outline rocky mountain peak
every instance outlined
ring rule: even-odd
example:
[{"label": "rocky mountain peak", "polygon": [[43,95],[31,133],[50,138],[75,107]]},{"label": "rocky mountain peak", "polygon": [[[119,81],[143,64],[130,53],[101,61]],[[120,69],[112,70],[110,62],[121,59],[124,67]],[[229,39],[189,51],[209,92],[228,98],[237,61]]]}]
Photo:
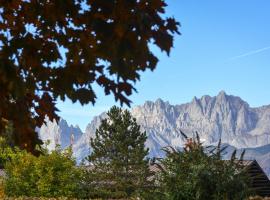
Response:
[{"label": "rocky mountain peak", "polygon": [[[195,131],[199,132],[201,136],[206,142],[208,144],[216,143],[220,138],[224,142],[239,147],[245,147],[252,143],[252,146],[258,146],[270,143],[270,137],[266,141],[263,135],[265,134],[265,126],[258,122],[258,116],[269,116],[265,114],[263,115],[264,109],[250,108],[248,104],[239,97],[226,94],[225,91],[220,91],[218,95],[213,97],[206,95],[200,98],[194,97],[190,103],[176,105],[172,105],[160,99],[145,102],[142,106],[137,106],[131,109],[132,114],[137,120],[137,121],[146,132],[151,140],[156,140],[148,143],[155,144],[160,143],[158,144],[181,146],[184,142],[177,132],[181,130],[191,136]],[[85,134],[89,137],[93,136],[96,128],[100,122],[101,117],[93,119],[92,123],[90,123]],[[254,133],[256,130],[256,139]],[[270,117],[268,120],[270,123]]]},{"label": "rocky mountain peak", "polygon": [[[265,106],[253,108],[239,97],[227,94],[222,90],[218,95],[213,97],[206,95],[199,98],[195,97],[188,103],[177,105],[173,105],[160,99],[153,101],[146,101],[143,105],[132,107],[131,112],[141,126],[142,130],[145,130],[148,136],[146,145],[150,150],[150,157],[160,157],[164,155],[161,148],[165,146],[173,146],[179,148],[183,146],[185,141],[179,132],[181,130],[191,137],[198,132],[202,141],[207,145],[216,144],[221,139],[223,143],[226,143],[237,148],[256,148],[261,146],[270,144],[270,106]],[[75,126],[69,126],[66,121],[62,120],[58,124],[54,121],[43,125],[39,130],[41,138],[45,140],[49,138],[53,141],[52,146],[59,141],[63,147],[67,146],[70,142],[70,135],[71,131],[77,133],[76,141],[73,149],[75,155],[79,161],[90,153],[91,149],[89,145],[90,138],[95,137],[95,132],[102,120],[107,117],[105,112],[100,115],[95,117],[87,127],[85,133],[82,134],[79,128]]]},{"label": "rocky mountain peak", "polygon": [[[267,144],[269,140],[264,141],[262,135],[264,135],[266,129],[270,130],[265,123],[266,116],[269,111],[269,106],[263,106],[259,108],[251,108],[247,103],[237,96],[228,95],[223,91],[214,97],[211,97],[207,95],[200,98],[193,98],[192,102],[176,106],[178,108],[179,116],[176,122],[178,128],[186,130],[188,132],[196,131],[201,132],[201,135],[210,143],[217,141],[220,138],[230,144],[240,147],[248,146],[253,139],[258,141],[251,143],[256,143],[256,147],[262,144]],[[259,137],[255,138],[249,136],[255,134]],[[260,137],[260,141],[256,140]],[[262,124],[261,121],[265,121]]]},{"label": "rocky mountain peak", "polygon": [[45,122],[37,131],[41,140],[45,141],[43,142],[49,141],[49,145],[46,147],[50,150],[51,150],[55,149],[56,145],[60,145],[63,149],[71,145],[72,141],[71,140],[72,136],[74,140],[73,142],[76,143],[78,140],[83,134],[81,130],[78,126],[68,125],[67,121],[61,118],[60,119],[57,124],[56,120],[50,121],[48,117],[45,117]]},{"label": "rocky mountain peak", "polygon": [[161,106],[165,104],[165,102],[160,98],[159,98],[155,101],[155,105],[161,105]]},{"label": "rocky mountain peak", "polygon": [[220,99],[225,98],[228,96],[224,90],[222,90],[218,93],[217,98],[222,98]]}]

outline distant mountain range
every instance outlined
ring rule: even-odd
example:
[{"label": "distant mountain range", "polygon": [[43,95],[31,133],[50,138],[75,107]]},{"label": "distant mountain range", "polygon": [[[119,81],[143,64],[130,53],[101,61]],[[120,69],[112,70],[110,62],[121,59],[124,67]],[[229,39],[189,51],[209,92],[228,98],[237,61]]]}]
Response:
[{"label": "distant mountain range", "polygon": [[[222,90],[217,96],[211,97],[207,95],[200,98],[194,97],[190,103],[176,105],[172,105],[159,99],[154,102],[146,101],[143,105],[132,108],[131,112],[141,126],[141,128],[147,132],[148,138],[146,145],[150,150],[150,157],[161,157],[165,155],[161,150],[162,147],[170,145],[179,148],[183,146],[185,141],[180,132],[181,130],[191,137],[197,131],[205,145],[216,145],[220,138],[223,143],[229,146],[227,150],[228,154],[234,149],[247,149],[246,154],[246,159],[252,159],[256,158],[263,167],[266,172],[270,175],[270,105],[252,108],[244,101],[240,97],[228,95]],[[87,127],[84,133],[76,126],[69,126],[64,119],[60,120],[59,124],[49,121],[38,130],[41,138],[44,140],[51,140],[50,148],[53,148],[57,142],[64,148],[70,144],[71,132],[74,136],[74,143],[73,148],[75,157],[80,160],[90,153],[89,138],[94,137],[95,130],[106,116],[103,112],[101,115],[94,117]]]}]

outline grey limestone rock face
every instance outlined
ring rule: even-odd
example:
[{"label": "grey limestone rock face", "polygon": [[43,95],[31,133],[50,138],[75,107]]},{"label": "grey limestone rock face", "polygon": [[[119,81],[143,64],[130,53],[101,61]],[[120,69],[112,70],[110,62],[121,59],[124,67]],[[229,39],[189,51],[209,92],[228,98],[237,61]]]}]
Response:
[{"label": "grey limestone rock face", "polygon": [[72,144],[72,143],[75,144],[83,134],[81,130],[78,126],[68,125],[68,124],[64,119],[60,119],[58,123],[55,120],[51,121],[47,118],[46,118],[44,123],[41,127],[37,129],[37,131],[41,140],[45,142],[49,140],[49,145],[47,146],[49,150],[50,151],[54,149],[56,145],[60,145],[62,149],[64,149]]},{"label": "grey limestone rock face", "polygon": [[270,127],[269,106],[265,106],[260,108],[252,108],[244,101],[238,97],[230,95],[228,95],[223,91],[214,97],[204,96],[199,99],[195,97],[190,103],[179,105],[172,105],[159,99],[155,102],[146,102],[143,106],[138,106],[132,109],[132,113],[142,127],[146,130],[150,137],[159,138],[160,142],[169,145],[178,146],[182,146],[184,142],[182,137],[178,134],[180,129],[181,130],[191,137],[197,131],[205,145],[214,144],[218,142],[220,138],[223,143],[229,144],[238,148],[257,147],[265,145],[270,143]]},{"label": "grey limestone rock face", "polygon": [[[257,147],[270,144],[270,106],[264,106],[257,108],[252,108],[244,101],[239,97],[228,95],[222,90],[217,96],[211,97],[207,95],[200,98],[195,98],[189,103],[178,105],[172,105],[159,99],[154,102],[146,101],[143,105],[132,108],[131,112],[141,126],[142,130],[146,131],[148,135],[148,139],[146,145],[150,150],[150,156],[159,156],[163,155],[160,149],[165,146],[171,145],[177,147],[182,147],[185,141],[179,132],[181,130],[191,137],[197,131],[205,145],[216,144],[221,138],[222,142],[238,148]],[[75,146],[76,151],[83,152],[85,148],[89,149],[89,138],[94,136],[95,130],[99,126],[102,119],[106,117],[105,112],[102,115],[95,117],[91,123],[87,127],[86,131],[78,141]],[[78,153],[79,157],[84,157]]]},{"label": "grey limestone rock face", "polygon": [[[258,158],[264,156],[260,161],[270,173],[269,165],[264,164],[270,162],[269,157],[270,148],[267,145],[270,144],[270,105],[254,108],[250,107],[248,103],[236,96],[228,95],[222,90],[218,95],[213,97],[206,95],[200,98],[194,97],[192,101],[185,104],[173,105],[158,98],[155,102],[147,101],[142,105],[133,107],[131,112],[141,126],[141,129],[147,133],[148,137],[146,144],[150,151],[149,157],[160,157],[165,155],[160,148],[171,145],[177,148],[182,148],[185,142],[183,137],[180,133],[181,130],[191,137],[198,132],[204,145],[216,145],[220,138],[223,142],[235,148],[239,149],[248,148],[254,148],[248,156],[251,158]],[[102,113],[101,115],[94,117],[92,121],[88,125],[85,132],[82,134],[78,127],[68,126],[64,120],[60,121],[59,125],[54,122],[50,122],[39,129],[42,139],[52,138],[53,142],[51,146],[55,145],[56,141],[60,141],[63,147],[67,146],[71,129],[77,135],[74,146],[74,154],[80,161],[92,151],[89,145],[90,138],[95,136],[95,131],[100,124],[102,119],[106,118],[106,113]],[[266,145],[266,150],[264,154],[256,153],[256,149]],[[45,136],[44,132],[50,132]]]}]

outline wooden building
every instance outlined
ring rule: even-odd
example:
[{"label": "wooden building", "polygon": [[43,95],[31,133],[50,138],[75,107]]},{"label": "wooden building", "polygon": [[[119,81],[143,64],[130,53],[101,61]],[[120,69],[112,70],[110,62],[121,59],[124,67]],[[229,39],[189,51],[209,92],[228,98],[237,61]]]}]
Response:
[{"label": "wooden building", "polygon": [[244,165],[251,179],[251,189],[258,195],[264,197],[270,197],[270,181],[266,174],[265,173],[256,160],[249,160],[247,161],[243,161],[243,165]]}]

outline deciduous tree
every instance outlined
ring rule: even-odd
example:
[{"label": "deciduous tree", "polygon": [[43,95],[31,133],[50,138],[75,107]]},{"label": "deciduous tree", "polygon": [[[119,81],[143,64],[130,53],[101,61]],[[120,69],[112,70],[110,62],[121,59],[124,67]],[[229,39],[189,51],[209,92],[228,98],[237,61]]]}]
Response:
[{"label": "deciduous tree", "polygon": [[81,187],[81,179],[82,171],[75,165],[75,161],[71,158],[71,153],[63,153],[58,150],[54,151],[49,154],[45,154],[38,157],[36,157],[31,154],[27,152],[16,149],[13,153],[11,158],[5,164],[5,172],[6,174],[4,182],[5,192],[6,195],[12,197],[26,196],[30,198],[31,197],[80,197]]},{"label": "deciduous tree", "polygon": [[23,0],[0,0],[0,133],[2,133],[7,121],[13,122],[15,144],[32,152],[38,140],[34,129],[43,123],[46,114],[50,119],[57,118],[55,102],[59,97],[62,101],[68,98],[74,102],[78,101],[82,104],[95,103],[96,97],[93,84],[103,87],[106,95],[112,93],[121,103],[130,104],[128,97],[135,91],[134,84],[140,77],[140,72],[150,69],[155,70],[158,60],[148,46],[153,43],[168,55],[173,45],[173,35],[178,32],[178,24],[173,17],[164,17],[166,4],[163,0]]}]

